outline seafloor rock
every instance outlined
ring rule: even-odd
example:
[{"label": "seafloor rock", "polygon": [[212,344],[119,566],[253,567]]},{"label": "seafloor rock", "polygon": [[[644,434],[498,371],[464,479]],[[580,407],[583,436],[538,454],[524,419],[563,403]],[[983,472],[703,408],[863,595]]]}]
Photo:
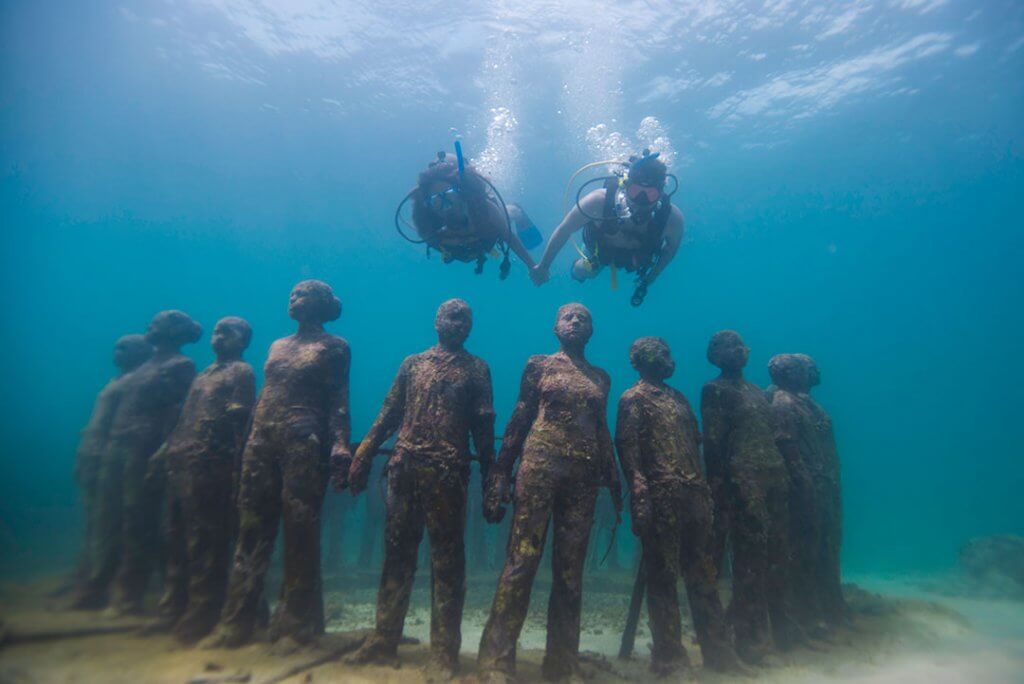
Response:
[{"label": "seafloor rock", "polygon": [[970,580],[976,592],[994,597],[1024,600],[1024,537],[1013,535],[997,535],[972,539],[963,546],[959,553],[959,561],[966,578]]}]

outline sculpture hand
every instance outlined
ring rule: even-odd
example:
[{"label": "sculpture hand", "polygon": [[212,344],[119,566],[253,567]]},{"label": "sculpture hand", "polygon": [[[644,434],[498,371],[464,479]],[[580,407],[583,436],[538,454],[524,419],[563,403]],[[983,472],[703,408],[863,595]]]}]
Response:
[{"label": "sculpture hand", "polygon": [[352,457],[347,444],[336,443],[332,448],[329,461],[330,482],[333,489],[339,492],[345,489],[348,485],[349,480],[348,476],[350,467],[352,462]]},{"label": "sculpture hand", "polygon": [[646,481],[639,479],[635,480],[631,489],[631,508],[632,528],[635,535],[642,537],[648,533],[652,520],[653,514]]},{"label": "sculpture hand", "polygon": [[355,457],[352,462],[348,474],[348,482],[350,490],[353,496],[357,495],[366,489],[374,455],[376,450],[371,447],[368,443],[362,442],[357,449]]},{"label": "sculpture hand", "polygon": [[492,524],[500,522],[503,518],[505,514],[505,507],[501,504],[505,501],[508,485],[508,481],[507,477],[499,473],[493,473],[487,480],[484,497],[483,507],[485,520]]}]

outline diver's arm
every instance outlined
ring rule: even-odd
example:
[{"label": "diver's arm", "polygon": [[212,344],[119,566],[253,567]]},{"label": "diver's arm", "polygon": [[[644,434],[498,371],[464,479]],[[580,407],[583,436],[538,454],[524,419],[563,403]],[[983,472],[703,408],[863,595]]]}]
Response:
[{"label": "diver's arm", "polygon": [[516,233],[505,224],[502,230],[503,238],[520,260],[524,262],[529,269],[534,269],[536,265],[532,257],[527,250]]},{"label": "diver's arm", "polygon": [[539,274],[543,276],[542,282],[546,280],[550,265],[572,235],[588,223],[590,219],[580,211],[581,206],[588,215],[599,216],[603,209],[604,197],[605,192],[603,188],[590,193],[580,201],[579,205],[573,207],[552,234],[546,247],[543,255],[536,269]]},{"label": "diver's arm", "polygon": [[675,257],[683,238],[684,232],[684,220],[681,212],[673,205],[671,214],[667,223],[664,238],[665,243],[657,262],[645,280],[648,284],[653,282]]}]

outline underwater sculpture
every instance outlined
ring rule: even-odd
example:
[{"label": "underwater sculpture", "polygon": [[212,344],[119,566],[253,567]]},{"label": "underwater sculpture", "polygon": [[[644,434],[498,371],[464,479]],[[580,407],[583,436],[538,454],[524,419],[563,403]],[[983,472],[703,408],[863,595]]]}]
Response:
[{"label": "underwater sculpture", "polygon": [[250,640],[257,621],[264,582],[279,524],[283,517],[284,539],[284,575],[278,602],[269,626],[270,640],[288,639],[298,643],[309,643],[324,631],[324,618],[320,561],[321,509],[328,479],[336,490],[344,489],[351,460],[349,449],[350,430],[349,391],[350,350],[346,341],[325,331],[323,325],[340,317],[341,303],[326,282],[307,279],[291,289],[288,315],[299,323],[297,333],[272,343],[264,369],[266,383],[258,398],[243,455],[238,498],[239,529],[225,607],[215,631],[201,644],[205,647],[237,647]]},{"label": "underwater sculpture", "polygon": [[470,436],[476,448],[482,473],[487,473],[494,456],[494,415],[490,370],[484,361],[466,351],[463,345],[472,328],[472,312],[465,300],[453,299],[441,304],[434,319],[439,344],[404,360],[373,426],[359,445],[348,478],[353,495],[365,489],[372,462],[381,445],[397,431],[396,444],[387,464],[387,513],[384,562],[377,602],[376,627],[361,648],[348,659],[350,663],[395,662],[414,580],[418,549],[426,526],[431,550],[431,658],[427,672],[441,679],[450,679],[458,668],[465,585],[465,533],[470,457]]},{"label": "underwater sculpture", "polygon": [[821,535],[817,563],[816,588],[822,614],[827,625],[832,626],[850,624],[850,611],[842,592],[841,573],[842,507],[839,459],[831,419],[822,406],[810,396],[809,392],[820,383],[820,371],[813,358],[804,354],[796,354],[807,365],[808,385],[808,396],[804,399],[808,408],[810,420],[806,427],[813,430],[813,441],[816,447],[811,476],[815,489],[817,509]]},{"label": "underwater sculpture", "polygon": [[72,606],[81,609],[99,608],[105,605],[108,579],[95,585],[91,581],[100,543],[97,535],[99,503],[104,494],[99,487],[99,474],[110,436],[110,431],[116,411],[131,373],[152,356],[153,349],[143,335],[133,334],[118,338],[114,350],[114,364],[121,372],[107,383],[96,397],[89,421],[81,433],[75,461],[74,478],[80,489],[85,523],[83,535],[82,550],[76,574],[76,584]]},{"label": "underwater sculpture", "polygon": [[113,577],[111,608],[113,612],[128,614],[141,612],[146,583],[158,560],[160,540],[159,518],[162,484],[159,478],[150,477],[149,461],[173,428],[195,373],[194,363],[180,352],[180,346],[198,341],[202,327],[182,311],[169,310],[158,313],[149,324],[145,338],[154,348],[154,354],[128,377],[110,429],[110,442],[100,466],[96,563],[89,583],[99,591]]},{"label": "underwater sculpture", "polygon": [[681,640],[681,621],[676,584],[681,573],[685,582],[696,635],[706,668],[724,671],[740,669],[717,591],[717,569],[712,557],[713,509],[712,497],[700,466],[700,430],[687,398],[664,382],[676,369],[668,345],[661,338],[647,337],[636,340],[630,350],[630,362],[640,375],[640,380],[623,394],[619,402],[615,443],[630,497],[634,532],[642,539],[647,601],[653,639],[651,670],[661,677],[690,664]]},{"label": "underwater sculpture", "polygon": [[772,650],[773,636],[776,647],[786,649],[801,639],[801,632],[792,617],[786,574],[789,568],[787,470],[775,443],[775,430],[771,406],[763,391],[742,376],[750,352],[738,334],[729,330],[716,333],[711,339],[707,352],[708,361],[722,370],[720,376],[704,385],[701,400],[701,413],[704,426],[704,453],[708,479],[715,505],[715,561],[719,568],[727,536],[732,542],[733,595],[730,611],[734,627],[737,652],[744,661],[754,664],[761,662]]},{"label": "underwater sculpture", "polygon": [[102,537],[93,574],[94,586],[103,586],[109,577],[113,577],[111,611],[124,614],[140,613],[146,584],[158,561],[160,541],[159,517],[162,483],[147,477],[150,458],[164,440],[176,422],[181,406],[195,373],[194,363],[180,352],[180,347],[198,340],[202,332],[201,326],[183,312],[170,310],[158,313],[149,324],[145,338],[155,348],[152,357],[136,369],[127,380],[111,427],[109,447],[101,464],[99,483],[102,501],[99,506],[97,535]]},{"label": "underwater sculpture", "polygon": [[167,473],[167,561],[164,593],[159,605],[159,626],[173,626],[175,635],[181,642],[190,643],[206,635],[215,626],[224,602],[227,580],[238,465],[255,399],[255,377],[251,366],[241,358],[251,339],[251,328],[245,320],[235,317],[227,317],[218,321],[210,338],[217,359],[193,381],[177,424],[161,451]]},{"label": "underwater sculpture", "polygon": [[548,609],[546,654],[542,665],[545,678],[577,677],[583,569],[599,486],[608,486],[619,512],[621,508],[620,484],[605,412],[610,383],[607,372],[588,363],[583,352],[593,332],[592,315],[582,304],[572,303],[559,308],[555,328],[561,350],[548,356],[531,356],[523,373],[518,401],[506,428],[500,454],[488,477],[484,511],[490,521],[499,521],[504,514],[502,504],[510,489],[514,462],[520,461],[514,487],[514,513],[505,563],[481,641],[477,665],[487,678],[499,681],[514,674],[516,646],[526,615],[533,582],[544,548],[549,522],[553,520],[552,585]]},{"label": "underwater sculpture", "polygon": [[819,456],[814,434],[816,419],[809,403],[810,378],[808,365],[795,354],[780,354],[771,358],[768,366],[773,385],[770,396],[776,427],[776,444],[785,461],[789,477],[789,520],[788,530],[791,553],[791,563],[788,575],[793,597],[793,616],[806,632],[820,635],[822,616],[817,579],[822,534],[815,487],[811,473],[818,466]]}]

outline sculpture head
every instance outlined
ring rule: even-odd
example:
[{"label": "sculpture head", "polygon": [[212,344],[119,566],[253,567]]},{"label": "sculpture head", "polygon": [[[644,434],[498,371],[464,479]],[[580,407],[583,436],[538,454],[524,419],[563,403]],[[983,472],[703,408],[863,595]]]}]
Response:
[{"label": "sculpture head", "polygon": [[577,303],[568,303],[559,308],[554,329],[556,335],[563,346],[569,346],[582,347],[586,345],[593,333],[593,325],[591,313],[584,305]]},{"label": "sculpture head", "polygon": [[714,334],[710,340],[707,352],[707,358],[709,362],[724,371],[738,372],[746,365],[749,355],[749,350],[738,333],[731,330],[724,330]]},{"label": "sculpture head", "polygon": [[809,368],[805,361],[796,354],[778,354],[771,358],[768,365],[770,375],[773,382],[779,388],[785,391],[799,394],[806,393],[810,389],[809,378]]},{"label": "sculpture head", "polygon": [[138,334],[131,334],[120,337],[115,343],[114,356],[114,363],[121,371],[126,373],[132,371],[150,358],[153,352],[153,348],[144,335]]},{"label": "sculpture head", "polygon": [[294,286],[290,294],[289,305],[289,316],[300,323],[307,323],[319,325],[335,320],[340,316],[342,307],[340,301],[334,294],[330,286],[322,281],[316,280],[304,280]]},{"label": "sculpture head", "polygon": [[643,337],[635,340],[630,349],[630,362],[632,366],[644,379],[654,381],[662,381],[672,376],[675,369],[675,363],[671,356],[671,351],[665,340],[659,337]]},{"label": "sculpture head", "polygon": [[473,324],[472,311],[468,303],[461,299],[456,298],[448,300],[441,304],[437,311],[435,318],[435,328],[437,332],[439,343],[443,346],[451,348],[460,348],[469,336]]},{"label": "sculpture head", "polygon": [[174,310],[160,311],[151,321],[146,332],[146,338],[153,346],[178,349],[183,345],[196,342],[202,334],[202,326],[182,311]]},{"label": "sculpture head", "polygon": [[217,322],[211,336],[211,347],[219,359],[226,358],[238,358],[250,344],[252,335],[252,330],[248,322],[239,317],[229,316],[221,319]]},{"label": "sculpture head", "polygon": [[796,354],[796,356],[802,360],[807,367],[808,379],[808,387],[811,388],[818,386],[821,381],[821,377],[820,370],[813,358],[805,354]]}]

